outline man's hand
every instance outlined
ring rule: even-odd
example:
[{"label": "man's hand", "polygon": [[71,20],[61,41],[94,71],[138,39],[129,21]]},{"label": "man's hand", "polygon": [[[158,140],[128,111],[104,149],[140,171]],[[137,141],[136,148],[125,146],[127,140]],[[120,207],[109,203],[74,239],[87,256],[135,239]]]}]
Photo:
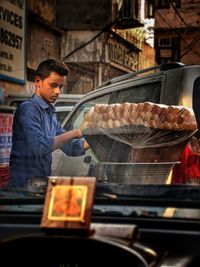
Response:
[{"label": "man's hand", "polygon": [[88,150],[89,149],[89,145],[86,140],[85,142],[84,140],[83,148],[84,146],[84,150]]},{"label": "man's hand", "polygon": [[[83,137],[82,133],[80,129],[76,129],[78,130],[73,130],[73,131],[75,135],[74,139],[75,138],[82,138]],[[84,141],[83,146],[84,150],[88,150],[89,148],[89,143],[88,145],[87,141]]]},{"label": "man's hand", "polygon": [[[55,137],[54,140],[53,147],[53,151],[61,147],[62,145],[70,140],[78,138],[82,138],[83,137],[82,133],[80,129],[74,129],[76,130],[71,130],[64,133]],[[86,147],[87,149],[87,144]]]},{"label": "man's hand", "polygon": [[78,129],[70,131],[74,133],[74,138],[79,138],[83,137],[82,133],[80,129]]}]

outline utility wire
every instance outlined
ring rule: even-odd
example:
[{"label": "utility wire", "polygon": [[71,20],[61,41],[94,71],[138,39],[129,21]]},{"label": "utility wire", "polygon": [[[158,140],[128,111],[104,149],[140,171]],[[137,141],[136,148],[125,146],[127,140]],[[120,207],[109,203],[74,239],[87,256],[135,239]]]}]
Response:
[{"label": "utility wire", "polygon": [[171,29],[186,43],[187,45],[187,42],[181,35],[178,30],[174,29],[169,23],[157,9],[157,13],[161,18],[169,27]]},{"label": "utility wire", "polygon": [[200,32],[199,31],[194,29],[194,27],[193,27],[184,20],[184,19],[174,4],[172,0],[168,0],[168,1],[171,5],[175,12],[183,23],[184,23],[185,26],[195,33],[200,34]]},{"label": "utility wire", "polygon": [[[177,34],[184,43],[188,45],[187,41],[183,38],[181,34],[169,24],[167,20],[163,17],[161,13],[157,10],[157,13],[161,18],[169,27],[171,29]],[[199,54],[195,51],[193,47],[191,47],[191,48],[195,54],[199,56]],[[181,59],[183,56],[184,55],[181,55]]]},{"label": "utility wire", "polygon": [[105,32],[106,32],[111,29],[112,26],[118,21],[120,17],[117,18],[117,19],[112,22],[104,28],[96,35],[90,39],[90,40],[83,44],[78,47],[72,51],[62,59],[64,61],[76,52],[86,46],[92,42],[100,36]]},{"label": "utility wire", "polygon": [[[188,48],[187,46],[183,54],[181,54],[181,57],[185,56],[193,47],[193,45],[200,41],[200,37],[198,37],[194,39],[188,46]],[[199,54],[198,52],[193,50],[198,56],[200,56],[200,52]]]},{"label": "utility wire", "polygon": [[[184,25],[188,28],[194,33],[200,35],[200,32],[190,25],[192,24],[188,24],[182,16],[176,7],[172,0],[168,0],[168,1],[171,5],[175,12],[183,23],[184,23]],[[185,55],[190,51],[191,48],[195,54],[199,56],[200,56],[200,55],[195,49],[194,51],[193,45],[196,41],[200,41],[199,40],[198,36],[197,38],[194,38],[192,42],[188,45],[187,44],[186,50],[181,56],[181,58]]]}]

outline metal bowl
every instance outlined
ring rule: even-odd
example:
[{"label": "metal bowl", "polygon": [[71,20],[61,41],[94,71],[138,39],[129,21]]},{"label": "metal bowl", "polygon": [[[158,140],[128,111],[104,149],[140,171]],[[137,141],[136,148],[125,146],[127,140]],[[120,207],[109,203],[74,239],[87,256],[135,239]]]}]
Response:
[{"label": "metal bowl", "polygon": [[109,183],[126,184],[165,184],[170,173],[170,172],[175,164],[180,162],[173,162],[151,163],[126,163],[104,162],[99,163],[94,163],[90,170],[90,174],[96,177],[99,182]]}]

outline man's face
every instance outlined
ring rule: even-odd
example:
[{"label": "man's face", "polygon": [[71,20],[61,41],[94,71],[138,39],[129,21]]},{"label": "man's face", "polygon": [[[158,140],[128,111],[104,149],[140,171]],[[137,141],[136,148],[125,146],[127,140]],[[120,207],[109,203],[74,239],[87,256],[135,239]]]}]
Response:
[{"label": "man's face", "polygon": [[37,76],[35,80],[36,90],[36,95],[40,96],[42,98],[46,101],[50,103],[54,103],[57,99],[61,93],[61,90],[63,86],[65,81],[65,77],[60,75],[55,72],[51,72],[49,76],[43,80],[42,80],[38,77]]}]

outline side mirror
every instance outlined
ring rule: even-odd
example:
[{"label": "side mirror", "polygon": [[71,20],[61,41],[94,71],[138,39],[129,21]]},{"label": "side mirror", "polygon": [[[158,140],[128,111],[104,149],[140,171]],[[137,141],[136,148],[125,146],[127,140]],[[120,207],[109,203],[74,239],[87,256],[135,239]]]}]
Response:
[{"label": "side mirror", "polygon": [[88,156],[84,157],[84,158],[83,162],[86,163],[90,164],[92,161],[92,157],[91,156]]}]

